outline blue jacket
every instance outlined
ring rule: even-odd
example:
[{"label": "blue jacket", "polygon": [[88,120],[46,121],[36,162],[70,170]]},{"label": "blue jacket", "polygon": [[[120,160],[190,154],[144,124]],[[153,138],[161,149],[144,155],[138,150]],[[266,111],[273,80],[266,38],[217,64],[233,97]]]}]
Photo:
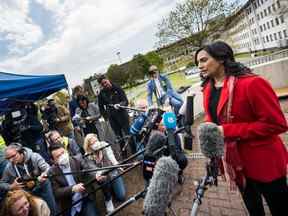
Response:
[{"label": "blue jacket", "polygon": [[181,106],[183,103],[183,101],[181,97],[177,92],[173,90],[172,85],[170,81],[167,77],[160,74],[159,75],[159,80],[162,87],[165,93],[161,98],[157,98],[156,91],[156,85],[153,79],[149,80],[147,84],[147,98],[148,106],[150,106],[153,104],[152,99],[153,94],[154,92],[157,102],[157,103],[159,106],[164,104],[166,97],[168,97],[170,102],[171,106]]}]

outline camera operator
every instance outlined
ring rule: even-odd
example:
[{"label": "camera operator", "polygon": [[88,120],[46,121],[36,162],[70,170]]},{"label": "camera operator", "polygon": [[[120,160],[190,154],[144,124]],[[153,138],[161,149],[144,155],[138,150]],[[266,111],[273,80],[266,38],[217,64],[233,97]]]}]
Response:
[{"label": "camera operator", "polygon": [[42,113],[42,118],[47,121],[47,122],[49,126],[49,130],[55,130],[59,131],[62,136],[66,136],[72,138],[74,138],[73,126],[71,120],[69,110],[65,107],[61,105],[55,103],[54,99],[49,99],[47,103],[47,105]]},{"label": "camera operator", "polygon": [[50,159],[48,152],[47,144],[46,144],[43,131],[43,127],[38,118],[37,113],[38,115],[38,110],[37,106],[33,103],[29,103],[25,105],[25,109],[27,114],[27,116],[23,123],[23,126],[21,130],[21,138],[23,145],[24,146],[29,148],[38,153],[47,161],[51,160]]}]

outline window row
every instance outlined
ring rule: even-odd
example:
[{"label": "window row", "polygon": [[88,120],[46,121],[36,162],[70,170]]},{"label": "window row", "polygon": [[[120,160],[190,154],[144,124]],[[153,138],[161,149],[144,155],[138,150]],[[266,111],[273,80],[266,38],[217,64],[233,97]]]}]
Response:
[{"label": "window row", "polygon": [[[268,15],[266,14],[271,14],[272,10],[275,12],[275,11],[281,7],[280,0],[278,0],[266,9],[263,9],[265,10],[256,16],[259,21],[260,15],[262,19],[263,17]],[[255,10],[259,7],[265,3],[263,2],[267,2],[268,0],[256,0],[256,2],[255,0],[247,10],[247,13],[250,14],[252,13],[253,9]],[[270,0],[271,1],[273,0]]]},{"label": "window row", "polygon": [[275,27],[273,26],[278,26],[280,24],[285,22],[284,20],[284,16],[282,15],[278,18],[277,16],[274,21],[274,19],[273,19],[262,25],[260,25],[260,31],[262,32],[269,29]]},{"label": "window row", "polygon": [[281,40],[288,37],[287,32],[286,30],[282,30],[284,31],[280,31],[277,33],[272,33],[262,38],[264,43],[272,42],[277,40]]}]

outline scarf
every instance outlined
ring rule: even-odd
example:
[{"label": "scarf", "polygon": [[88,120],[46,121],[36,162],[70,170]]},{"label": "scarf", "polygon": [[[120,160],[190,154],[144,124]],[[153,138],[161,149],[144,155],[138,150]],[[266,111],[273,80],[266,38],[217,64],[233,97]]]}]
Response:
[{"label": "scarf", "polygon": [[[239,189],[244,189],[246,184],[246,179],[243,170],[243,166],[238,149],[237,141],[233,140],[225,139],[224,152],[224,157],[222,161],[223,163],[221,167],[220,165],[220,170],[222,167],[222,174],[224,174],[224,178],[229,180],[228,181],[230,186],[230,190],[236,190],[238,185]],[[232,107],[234,90],[235,84],[236,86],[237,78],[234,76],[229,76],[228,79],[227,83],[228,91],[228,101],[225,108],[220,120],[220,124],[227,123],[232,123],[231,109]]]}]

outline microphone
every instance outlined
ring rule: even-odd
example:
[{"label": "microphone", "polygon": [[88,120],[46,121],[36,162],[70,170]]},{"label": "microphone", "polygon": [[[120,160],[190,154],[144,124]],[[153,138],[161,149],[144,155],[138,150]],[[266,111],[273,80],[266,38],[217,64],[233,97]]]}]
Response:
[{"label": "microphone", "polygon": [[216,124],[211,122],[207,122],[205,123],[201,123],[198,128],[198,130],[200,145],[201,151],[205,157],[207,157],[211,159],[214,158],[219,158],[223,156],[224,152],[224,138],[221,134]]},{"label": "microphone", "polygon": [[149,181],[151,178],[153,174],[154,168],[157,160],[162,156],[162,152],[166,147],[166,138],[161,132],[155,131],[150,137],[147,144],[145,148],[143,163],[143,176],[145,180]]},{"label": "microphone", "polygon": [[193,125],[194,121],[194,100],[195,94],[187,96],[186,103],[186,109],[184,123],[185,127],[185,131],[183,139],[184,139],[184,148],[190,150],[192,150],[193,142],[193,136],[191,130],[191,126]]},{"label": "microphone", "polygon": [[149,186],[147,192],[146,196],[144,200],[144,216],[165,216],[165,211],[170,201],[172,192],[176,185],[178,180],[178,176],[179,168],[175,160],[170,157],[161,157],[158,161],[156,165],[154,173]]},{"label": "microphone", "polygon": [[165,112],[163,115],[163,123],[166,129],[167,133],[168,142],[168,146],[169,152],[173,159],[176,160],[176,144],[174,131],[176,130],[177,122],[177,121],[175,113],[171,112]]},{"label": "microphone", "polygon": [[187,96],[186,101],[185,119],[185,121],[184,125],[190,126],[193,125],[194,121],[194,100],[195,94]]},{"label": "microphone", "polygon": [[145,113],[141,113],[133,123],[130,128],[130,131],[129,131],[131,135],[138,135],[141,130],[142,129],[147,118],[147,115]]}]

